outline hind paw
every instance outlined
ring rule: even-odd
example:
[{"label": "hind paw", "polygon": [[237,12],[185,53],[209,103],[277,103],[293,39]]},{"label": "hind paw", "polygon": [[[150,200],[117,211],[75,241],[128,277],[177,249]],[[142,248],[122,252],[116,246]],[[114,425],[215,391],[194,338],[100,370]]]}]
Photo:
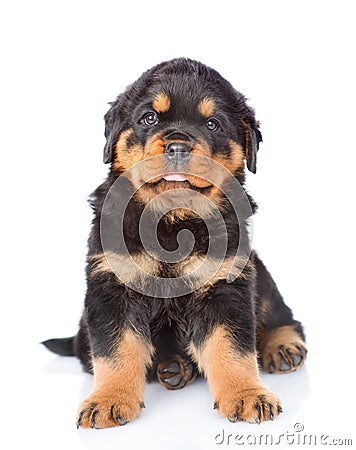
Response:
[{"label": "hind paw", "polygon": [[284,345],[280,345],[276,348],[271,349],[271,351],[264,355],[263,360],[263,367],[266,372],[271,373],[288,373],[297,370],[301,366],[302,366],[305,360],[307,352],[306,347],[301,343],[291,343]]},{"label": "hind paw", "polygon": [[186,359],[177,354],[173,355],[163,362],[159,363],[157,369],[157,378],[160,383],[167,389],[174,390],[183,388],[187,384],[193,382],[196,377],[197,372],[192,362],[188,359]]},{"label": "hind paw", "polygon": [[304,364],[307,353],[307,348],[304,342],[291,326],[283,326],[267,332],[263,340],[264,345],[262,346],[261,355],[261,360],[264,371],[271,373],[288,373],[296,370]]}]

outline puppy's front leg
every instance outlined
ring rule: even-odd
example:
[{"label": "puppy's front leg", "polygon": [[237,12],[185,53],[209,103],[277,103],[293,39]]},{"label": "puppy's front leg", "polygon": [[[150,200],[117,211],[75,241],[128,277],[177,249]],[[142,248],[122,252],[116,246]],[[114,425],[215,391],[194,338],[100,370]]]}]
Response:
[{"label": "puppy's front leg", "polygon": [[[113,281],[113,275],[100,275],[100,283],[96,284],[93,280],[90,280],[86,303],[86,317],[90,340],[94,378],[94,387],[91,393],[78,409],[77,425],[86,428],[103,428],[123,425],[139,416],[143,405],[143,393],[145,384],[146,368],[150,365],[153,352],[152,344],[150,343],[148,327],[145,323],[145,307],[134,294]],[[108,276],[106,280],[102,280],[104,276]]]},{"label": "puppy's front leg", "polygon": [[217,408],[221,415],[228,418],[231,422],[242,421],[253,423],[259,423],[266,420],[273,420],[282,410],[278,397],[263,385],[259,375],[255,345],[255,332],[253,306],[247,290],[228,285],[224,282],[219,282],[212,297],[205,301],[204,314],[200,313],[201,321],[194,326],[193,339],[190,345],[191,354],[196,361],[201,372],[205,374],[214,399],[214,408]]}]

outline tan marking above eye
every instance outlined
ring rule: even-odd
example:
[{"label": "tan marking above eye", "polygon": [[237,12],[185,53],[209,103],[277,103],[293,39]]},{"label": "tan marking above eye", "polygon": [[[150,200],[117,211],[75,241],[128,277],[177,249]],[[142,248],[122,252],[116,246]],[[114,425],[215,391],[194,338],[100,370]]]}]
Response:
[{"label": "tan marking above eye", "polygon": [[168,111],[170,107],[171,103],[170,99],[167,94],[163,93],[158,93],[155,97],[152,104],[153,107],[157,113],[163,113]]},{"label": "tan marking above eye", "polygon": [[208,118],[212,116],[215,112],[216,110],[216,106],[215,102],[212,98],[206,97],[198,103],[198,110],[203,117]]}]

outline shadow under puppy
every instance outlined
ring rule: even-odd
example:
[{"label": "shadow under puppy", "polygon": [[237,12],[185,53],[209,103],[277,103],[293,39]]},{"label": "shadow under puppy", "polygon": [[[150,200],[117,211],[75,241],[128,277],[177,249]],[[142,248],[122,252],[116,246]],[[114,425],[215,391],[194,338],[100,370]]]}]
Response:
[{"label": "shadow under puppy", "polygon": [[[181,58],[159,64],[146,72],[112,103],[106,117],[104,162],[111,165],[107,178],[92,194],[91,201],[94,212],[87,262],[87,292],[79,332],[74,338],[45,340],[44,346],[61,355],[75,355],[80,359],[85,370],[94,374],[94,389],[78,410],[77,425],[86,428],[102,428],[123,425],[137,417],[144,406],[143,395],[146,379],[157,380],[167,389],[178,389],[193,381],[199,373],[206,377],[213,396],[215,408],[232,422],[245,421],[256,423],[275,418],[282,410],[280,400],[262,384],[259,374],[258,363],[269,373],[285,373],[296,370],[303,364],[307,353],[302,327],[285,304],[270,274],[249,244],[247,225],[257,206],[244,189],[246,167],[255,174],[257,149],[262,138],[252,107],[247,106],[244,96],[214,70],[196,61]],[[156,233],[158,245],[144,244],[143,234]],[[181,237],[187,233],[195,238],[183,249]]]}]

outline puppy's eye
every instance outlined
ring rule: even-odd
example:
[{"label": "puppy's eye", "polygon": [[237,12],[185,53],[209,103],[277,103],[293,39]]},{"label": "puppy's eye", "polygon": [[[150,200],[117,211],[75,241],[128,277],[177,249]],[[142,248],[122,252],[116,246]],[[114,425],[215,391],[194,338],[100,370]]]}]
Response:
[{"label": "puppy's eye", "polygon": [[215,119],[214,118],[210,118],[206,123],[206,126],[208,130],[214,132],[218,130],[220,126],[219,122]]},{"label": "puppy's eye", "polygon": [[140,122],[145,124],[147,126],[152,126],[157,124],[158,122],[158,117],[157,113],[153,112],[149,112],[144,115]]}]

